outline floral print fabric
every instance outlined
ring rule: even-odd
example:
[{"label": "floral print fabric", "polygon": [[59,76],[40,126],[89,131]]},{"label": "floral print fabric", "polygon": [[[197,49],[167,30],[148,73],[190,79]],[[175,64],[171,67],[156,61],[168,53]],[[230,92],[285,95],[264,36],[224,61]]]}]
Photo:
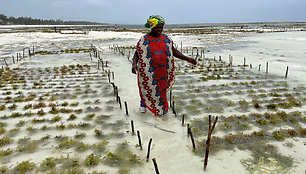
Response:
[{"label": "floral print fabric", "polygon": [[175,72],[173,54],[172,47],[173,43],[171,39],[165,34],[163,34],[158,38],[150,36],[149,34],[146,34],[138,41],[137,46],[137,51],[139,56],[139,60],[137,65],[138,71],[137,75],[138,81],[139,92],[142,100],[146,106],[155,116],[165,114],[168,112],[167,91],[171,88],[174,83],[174,78]]}]

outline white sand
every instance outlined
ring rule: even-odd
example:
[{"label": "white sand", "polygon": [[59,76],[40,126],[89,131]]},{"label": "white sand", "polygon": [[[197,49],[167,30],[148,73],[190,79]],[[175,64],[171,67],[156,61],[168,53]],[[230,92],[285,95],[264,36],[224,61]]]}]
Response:
[{"label": "white sand", "polygon": [[[139,143],[136,136],[126,136],[125,138],[142,159],[146,159],[146,150],[150,138],[153,139],[152,145],[151,158],[156,158],[159,168],[160,173],[167,174],[183,174],[190,173],[194,174],[203,173],[203,157],[199,157],[192,154],[190,140],[186,135],[186,127],[182,127],[180,121],[176,119],[169,112],[167,121],[156,118],[150,113],[142,114],[138,114],[139,98],[138,90],[136,82],[136,75],[131,73],[131,65],[127,58],[119,55],[114,55],[112,51],[107,46],[117,43],[121,46],[125,45],[130,46],[135,45],[142,33],[120,32],[89,32],[89,35],[73,35],[42,33],[22,33],[0,34],[0,57],[10,56],[11,53],[3,51],[9,48],[14,53],[27,46],[36,45],[37,49],[60,48],[68,48],[74,45],[84,45],[89,46],[92,42],[102,53],[102,59],[109,60],[110,70],[115,72],[115,83],[119,88],[119,92],[122,102],[127,100],[129,109],[130,116],[126,117],[123,110],[116,111],[116,118],[124,118],[128,123],[134,119],[135,129],[141,132],[144,151],[140,152],[134,146]],[[230,35],[224,36],[203,36],[202,40],[198,40],[198,36],[186,36],[175,35],[171,37],[178,46],[182,40],[185,47],[200,46],[210,50],[211,46],[221,49],[221,52],[212,52],[206,53],[206,57],[210,57],[222,55],[227,62],[229,54],[234,55],[234,64],[242,64],[243,57],[247,57],[247,63],[252,63],[254,68],[260,63],[264,71],[266,61],[270,62],[269,72],[272,74],[284,74],[286,66],[289,66],[289,76],[288,80],[296,83],[305,85],[306,65],[305,53],[306,37],[306,32],[288,32],[284,33],[255,34],[251,37],[244,37],[237,40],[237,36]],[[245,173],[246,171],[240,162],[241,159],[246,159],[251,157],[249,152],[238,150],[233,151],[223,151],[209,158],[208,168],[205,173]],[[59,66],[65,64],[91,64],[88,54],[73,55],[73,58],[68,54],[57,56],[61,59],[55,60],[53,55],[45,56],[35,56],[32,61],[33,65],[27,65],[30,67],[40,67]],[[290,172],[295,173],[304,173],[306,165],[305,138],[297,138],[293,140],[287,140],[295,144],[291,151],[286,148],[280,143],[275,143],[283,154],[292,156],[299,164]],[[154,169],[151,159],[149,163],[145,163],[142,167],[133,169],[132,173],[143,174],[155,174]],[[43,160],[48,151],[40,151],[41,156],[33,156],[37,153],[22,156],[19,160],[30,159],[37,162]],[[223,50],[223,43],[244,42],[246,46],[232,50]],[[117,170],[106,167],[100,166],[96,169],[105,169],[111,173]],[[166,132],[156,128],[153,125],[169,130],[176,132],[174,133]],[[110,143],[111,151],[117,142],[115,141]],[[211,85],[218,82],[210,82],[204,85]],[[228,38],[224,40],[220,41],[220,37]]]}]

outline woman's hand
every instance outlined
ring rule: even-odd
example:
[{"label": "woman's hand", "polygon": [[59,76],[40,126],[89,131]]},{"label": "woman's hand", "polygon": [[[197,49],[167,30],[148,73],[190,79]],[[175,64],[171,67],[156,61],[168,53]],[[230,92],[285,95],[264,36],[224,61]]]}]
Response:
[{"label": "woman's hand", "polygon": [[132,73],[135,74],[136,74],[137,70],[137,66],[135,65],[133,65],[132,68]]},{"label": "woman's hand", "polygon": [[197,60],[195,59],[190,58],[189,57],[188,62],[193,64],[194,65],[198,64],[197,63]]},{"label": "woman's hand", "polygon": [[184,60],[188,62],[193,64],[194,65],[198,64],[197,63],[197,60],[195,59],[193,59],[184,55],[173,46],[172,45],[173,55],[174,56],[182,60]]},{"label": "woman's hand", "polygon": [[132,69],[132,73],[135,74],[136,74],[136,73],[138,69],[137,70],[137,65],[139,57],[138,58],[138,53],[136,50],[133,57]]}]

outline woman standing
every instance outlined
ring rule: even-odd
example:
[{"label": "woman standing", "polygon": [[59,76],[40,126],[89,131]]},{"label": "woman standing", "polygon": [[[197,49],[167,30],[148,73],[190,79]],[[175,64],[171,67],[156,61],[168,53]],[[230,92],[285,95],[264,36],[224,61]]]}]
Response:
[{"label": "woman standing", "polygon": [[135,75],[137,71],[138,83],[139,91],[141,99],[140,112],[145,112],[147,107],[155,116],[160,115],[166,114],[168,112],[167,91],[171,88],[174,83],[175,75],[175,68],[173,56],[174,56],[180,59],[185,60],[192,64],[196,65],[197,61],[184,55],[174,48],[173,42],[167,35],[162,33],[165,22],[161,16],[157,15],[152,15],[154,16],[150,16],[145,25],[146,28],[151,28],[151,32],[141,37],[137,44],[136,51],[134,55],[133,61],[132,71]]}]

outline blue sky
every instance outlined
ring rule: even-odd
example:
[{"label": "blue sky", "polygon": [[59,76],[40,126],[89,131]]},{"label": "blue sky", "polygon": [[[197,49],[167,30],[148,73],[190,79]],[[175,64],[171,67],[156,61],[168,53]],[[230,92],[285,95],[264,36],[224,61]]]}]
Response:
[{"label": "blue sky", "polygon": [[9,16],[20,17],[20,16],[44,19],[80,20],[105,23],[122,24],[143,24],[149,15],[158,14],[164,17],[167,23],[174,24],[203,23],[220,23],[243,22],[269,22],[292,21],[306,21],[306,0],[183,0],[108,0],[0,0],[0,13]]}]

